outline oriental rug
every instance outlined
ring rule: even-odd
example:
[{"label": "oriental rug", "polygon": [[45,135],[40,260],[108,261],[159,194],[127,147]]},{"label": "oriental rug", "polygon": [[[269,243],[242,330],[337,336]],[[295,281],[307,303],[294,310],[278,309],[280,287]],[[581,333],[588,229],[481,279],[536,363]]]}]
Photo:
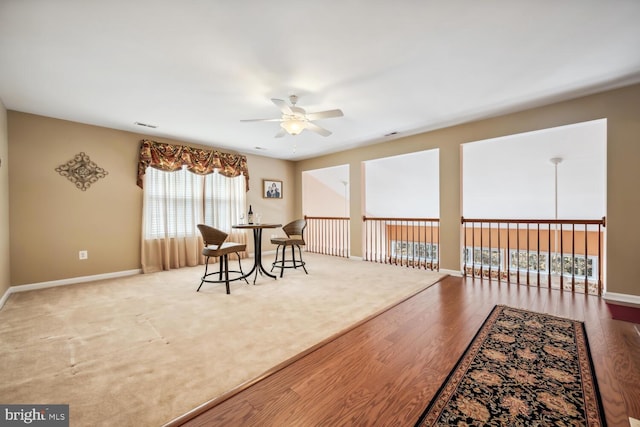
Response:
[{"label": "oriental rug", "polygon": [[417,422],[416,426],[551,426],[605,426],[606,424],[583,322],[504,306],[496,305],[466,350]]}]

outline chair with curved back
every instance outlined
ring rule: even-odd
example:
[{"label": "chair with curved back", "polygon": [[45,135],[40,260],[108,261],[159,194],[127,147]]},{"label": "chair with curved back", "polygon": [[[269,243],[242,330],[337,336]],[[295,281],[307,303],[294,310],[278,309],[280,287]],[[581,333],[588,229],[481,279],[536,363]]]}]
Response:
[{"label": "chair with curved back", "polygon": [[[206,257],[205,262],[205,272],[201,279],[201,283],[197,290],[199,291],[204,282],[211,283],[225,283],[226,287],[226,293],[230,295],[230,282],[233,281],[243,279],[249,284],[242,270],[239,252],[246,251],[246,244],[231,242],[224,242],[229,235],[222,230],[203,224],[198,224],[197,226],[202,236],[204,243],[202,254]],[[219,261],[220,267],[218,272],[208,273],[209,257],[219,257]],[[228,261],[228,255],[234,253],[238,256],[239,270],[229,270]],[[240,273],[240,276],[230,279],[229,272],[234,273]],[[218,274],[218,280],[208,279],[206,278],[214,274]]]},{"label": "chair with curved back", "polygon": [[[283,277],[284,268],[295,268],[302,267],[307,275],[305,264],[302,258],[301,247],[305,245],[304,232],[307,224],[305,219],[298,219],[289,223],[282,227],[287,237],[275,237],[271,239],[271,243],[277,245],[276,250],[276,257],[272,265],[271,271],[275,268],[281,268],[280,277]],[[287,247],[291,247],[291,259],[287,259],[285,253]],[[299,256],[296,260],[295,249],[297,246]],[[282,249],[280,258],[278,257],[280,249]]]}]

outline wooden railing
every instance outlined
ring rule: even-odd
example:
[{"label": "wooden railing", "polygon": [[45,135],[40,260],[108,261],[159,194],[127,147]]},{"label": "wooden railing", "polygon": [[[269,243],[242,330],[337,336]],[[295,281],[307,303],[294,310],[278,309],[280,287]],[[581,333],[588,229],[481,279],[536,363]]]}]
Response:
[{"label": "wooden railing", "polygon": [[439,218],[388,218],[363,216],[363,259],[367,261],[434,270],[439,270]]},{"label": "wooden railing", "polygon": [[503,219],[470,219],[461,217],[464,248],[462,254],[462,271],[465,276],[493,279],[584,293],[602,295],[603,289],[604,229],[606,222],[604,218],[597,220]]},{"label": "wooden railing", "polygon": [[304,217],[307,222],[307,227],[305,233],[306,250],[310,252],[349,258],[350,253],[350,217],[314,217],[305,215]]}]

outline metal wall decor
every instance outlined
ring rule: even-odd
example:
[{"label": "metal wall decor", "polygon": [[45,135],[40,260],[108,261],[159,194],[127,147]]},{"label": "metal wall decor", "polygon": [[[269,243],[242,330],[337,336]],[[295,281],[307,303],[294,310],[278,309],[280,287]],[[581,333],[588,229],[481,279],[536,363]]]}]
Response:
[{"label": "metal wall decor", "polygon": [[87,190],[91,184],[95,183],[98,179],[103,178],[109,173],[102,168],[97,166],[84,152],[80,152],[79,154],[75,155],[73,159],[62,165],[58,166],[55,170],[61,175],[67,177],[67,179],[74,183],[77,188],[83,191]]}]

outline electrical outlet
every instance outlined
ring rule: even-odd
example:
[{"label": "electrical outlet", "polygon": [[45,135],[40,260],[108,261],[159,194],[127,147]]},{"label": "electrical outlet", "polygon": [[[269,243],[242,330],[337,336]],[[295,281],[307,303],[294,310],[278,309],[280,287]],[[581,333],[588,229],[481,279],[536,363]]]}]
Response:
[{"label": "electrical outlet", "polygon": [[79,258],[80,260],[84,260],[88,259],[88,251],[86,250],[83,250],[79,251]]}]

